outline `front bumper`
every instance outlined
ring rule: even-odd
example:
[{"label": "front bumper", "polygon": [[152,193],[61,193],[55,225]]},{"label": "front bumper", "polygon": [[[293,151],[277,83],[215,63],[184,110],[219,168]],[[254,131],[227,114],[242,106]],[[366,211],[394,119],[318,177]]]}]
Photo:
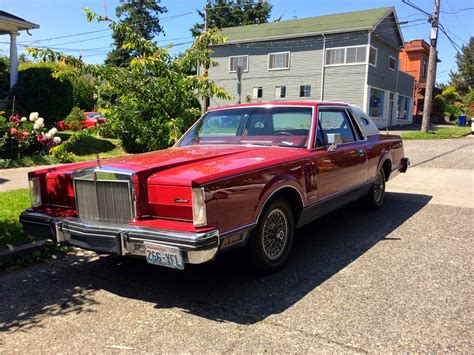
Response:
[{"label": "front bumper", "polygon": [[70,245],[93,251],[120,255],[145,257],[145,250],[144,243],[154,243],[178,248],[185,263],[200,264],[214,259],[219,249],[219,234],[218,230],[200,233],[139,227],[127,225],[113,225],[89,223],[73,217],[57,218],[28,209],[20,215],[20,221],[23,225],[25,233],[37,236],[51,238],[56,242]]}]

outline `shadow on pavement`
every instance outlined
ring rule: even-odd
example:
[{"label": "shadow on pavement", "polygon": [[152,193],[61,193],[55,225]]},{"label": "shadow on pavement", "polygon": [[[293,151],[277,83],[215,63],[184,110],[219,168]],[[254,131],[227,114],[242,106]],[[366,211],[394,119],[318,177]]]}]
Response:
[{"label": "shadow on pavement", "polygon": [[0,179],[0,184],[10,181],[9,179],[1,178]]},{"label": "shadow on pavement", "polygon": [[[43,267],[35,266],[12,273],[4,272],[0,275],[1,292],[0,301],[0,331],[23,330],[40,325],[43,320],[52,316],[60,316],[70,313],[92,312],[98,309],[93,294],[101,289],[126,298],[154,303],[156,309],[177,308],[207,319],[245,324],[255,323],[273,314],[281,313],[361,256],[379,242],[384,240],[391,243],[397,243],[399,239],[390,237],[391,233],[425,206],[431,198],[430,196],[399,193],[387,193],[384,207],[379,212],[367,213],[355,203],[328,215],[298,231],[293,253],[288,265],[280,272],[264,277],[255,276],[245,269],[245,260],[239,252],[224,254],[212,263],[187,267],[183,272],[149,265],[140,259],[126,259],[110,256],[97,257],[92,253],[85,256],[72,255]],[[123,312],[139,312],[139,310],[123,307]]]}]

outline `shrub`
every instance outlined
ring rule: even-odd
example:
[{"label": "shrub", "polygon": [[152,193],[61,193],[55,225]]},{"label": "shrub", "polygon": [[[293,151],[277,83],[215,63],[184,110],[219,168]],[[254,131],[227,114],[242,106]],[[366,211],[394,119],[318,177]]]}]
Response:
[{"label": "shrub", "polygon": [[61,143],[61,139],[55,136],[57,131],[54,127],[48,131],[45,127],[44,119],[39,117],[39,113],[35,112],[30,114],[29,118],[11,115],[8,119],[0,115],[0,159],[18,159],[28,155],[38,155],[46,153],[53,147]]},{"label": "shrub", "polygon": [[67,117],[64,121],[68,128],[75,131],[79,130],[83,127],[83,123],[85,120],[84,113],[83,109],[82,111],[79,107],[73,107],[71,111]]},{"label": "shrub", "polygon": [[14,88],[13,93],[15,95],[18,111],[23,113],[35,111],[43,112],[42,114],[48,124],[64,118],[71,110],[73,106],[73,88],[69,80],[64,80],[56,79],[52,77],[53,72],[58,69],[58,65],[50,63],[22,63],[20,67],[18,81]]},{"label": "shrub", "polygon": [[6,98],[9,94],[9,60],[8,58],[4,56],[0,56],[0,99],[2,99]]}]

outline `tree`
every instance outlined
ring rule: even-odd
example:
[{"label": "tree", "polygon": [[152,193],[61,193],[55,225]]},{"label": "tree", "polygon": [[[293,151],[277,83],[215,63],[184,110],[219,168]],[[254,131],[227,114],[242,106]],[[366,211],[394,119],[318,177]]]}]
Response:
[{"label": "tree", "polygon": [[468,93],[474,86],[474,37],[471,35],[468,45],[463,45],[462,52],[456,55],[456,61],[458,68],[457,72],[450,72],[451,81],[450,83],[456,90],[459,94],[464,95]]},{"label": "tree", "polygon": [[[164,32],[159,20],[159,15],[167,12],[167,7],[159,6],[160,0],[120,0],[121,5],[116,8],[116,14],[120,21],[125,25],[132,28],[137,35],[147,40],[151,40],[160,33]],[[118,32],[114,31],[112,35],[115,47],[108,55],[105,61],[106,65],[121,66],[126,66],[136,54],[133,50],[122,48],[126,40],[122,32]]]},{"label": "tree", "polygon": [[89,21],[108,22],[110,28],[124,38],[123,48],[138,54],[125,66],[112,66],[88,65],[73,57],[47,49],[30,48],[27,52],[34,57],[49,61],[58,61],[62,59],[70,70],[60,70],[54,75],[65,78],[84,75],[91,75],[102,81],[101,92],[114,100],[104,107],[108,117],[107,128],[112,135],[121,139],[125,151],[134,153],[165,148],[176,141],[185,130],[191,126],[200,115],[199,99],[216,96],[221,99],[232,99],[223,89],[216,86],[212,81],[201,75],[189,75],[190,70],[196,66],[212,66],[216,64],[210,57],[211,51],[208,46],[223,43],[224,39],[215,29],[203,33],[196,39],[191,47],[177,56],[171,56],[166,47],[160,47],[155,43],[140,36],[130,27],[92,13],[85,9]]},{"label": "tree", "polygon": [[[263,23],[269,22],[272,6],[266,2],[251,0],[207,0],[206,6],[208,9],[208,27],[222,29],[220,28]],[[191,29],[192,35],[195,37],[199,35],[204,29],[204,23],[205,15],[204,11],[197,11],[203,20],[203,23],[196,23]]]}]

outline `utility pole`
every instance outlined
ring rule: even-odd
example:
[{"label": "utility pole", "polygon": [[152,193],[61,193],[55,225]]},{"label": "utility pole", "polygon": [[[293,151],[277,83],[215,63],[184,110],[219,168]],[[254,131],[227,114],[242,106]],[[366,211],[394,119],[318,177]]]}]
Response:
[{"label": "utility pole", "polygon": [[424,132],[428,132],[430,125],[430,117],[432,108],[432,104],[433,94],[435,83],[436,77],[437,55],[438,26],[439,20],[440,4],[440,0],[435,0],[434,12],[430,19],[431,25],[432,25],[430,37],[430,48],[428,64],[428,69],[425,93],[421,131]]},{"label": "utility pole", "polygon": [[[207,112],[209,104],[209,98],[206,96],[203,97],[202,111],[202,115],[203,115]],[[204,16],[205,14],[204,21],[204,32],[208,31],[208,9],[207,4],[204,9]],[[206,58],[206,60],[204,68],[204,78],[208,78],[209,65],[208,60],[210,58]],[[206,49],[207,51],[207,46]]]}]

